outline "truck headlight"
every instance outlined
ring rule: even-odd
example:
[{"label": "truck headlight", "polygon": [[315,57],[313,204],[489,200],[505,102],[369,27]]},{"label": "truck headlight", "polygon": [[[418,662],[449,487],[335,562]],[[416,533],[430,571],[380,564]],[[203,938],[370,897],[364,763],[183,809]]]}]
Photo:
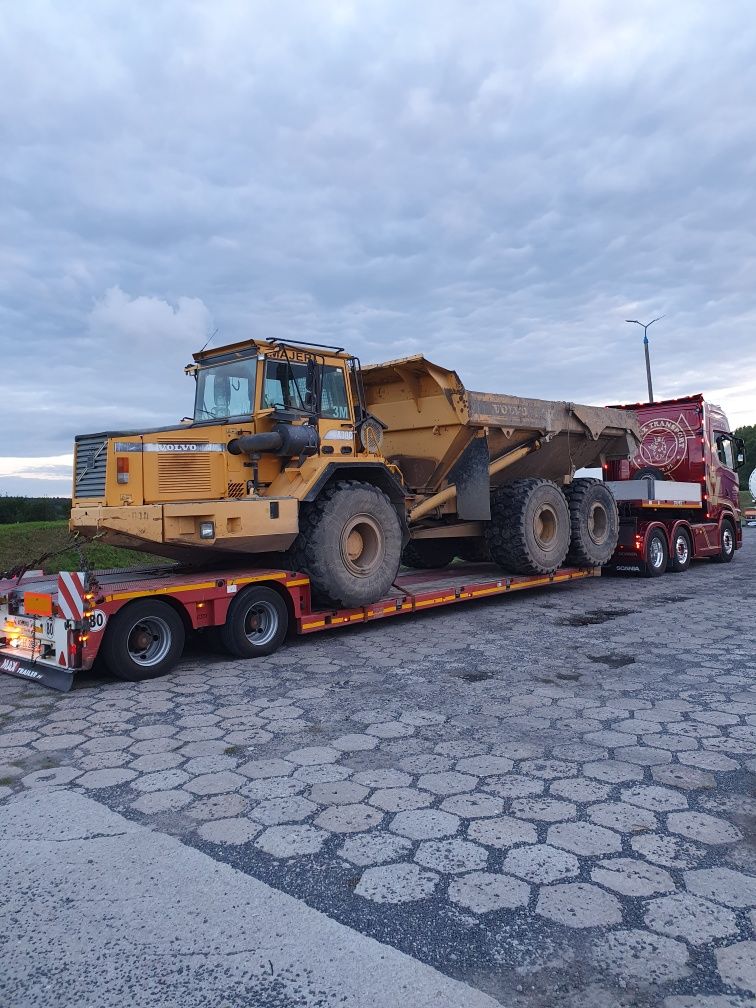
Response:
[{"label": "truck headlight", "polygon": [[215,539],[215,527],[213,521],[204,521],[199,523],[199,537],[202,539]]}]

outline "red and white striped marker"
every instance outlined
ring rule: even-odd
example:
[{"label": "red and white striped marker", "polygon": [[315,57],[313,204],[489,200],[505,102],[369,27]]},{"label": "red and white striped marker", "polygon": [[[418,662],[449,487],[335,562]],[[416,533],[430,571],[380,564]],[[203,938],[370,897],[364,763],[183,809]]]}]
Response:
[{"label": "red and white striped marker", "polygon": [[82,620],[85,609],[85,599],[86,591],[84,574],[79,572],[58,572],[58,605],[64,617],[71,620]]}]

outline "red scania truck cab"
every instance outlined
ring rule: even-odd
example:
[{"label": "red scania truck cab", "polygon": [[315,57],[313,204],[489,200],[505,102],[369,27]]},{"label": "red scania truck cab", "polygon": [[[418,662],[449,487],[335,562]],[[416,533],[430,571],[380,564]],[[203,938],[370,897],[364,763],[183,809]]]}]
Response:
[{"label": "red scania truck cab", "polygon": [[641,426],[642,441],[633,459],[612,461],[604,466],[604,477],[617,500],[620,514],[619,544],[610,565],[615,570],[657,576],[668,570],[678,572],[686,570],[693,559],[712,558],[728,563],[742,543],[737,471],[745,464],[744,442],[731,433],[727,418],[720,407],[708,403],[701,394],[658,402],[618,406],[635,413]]}]

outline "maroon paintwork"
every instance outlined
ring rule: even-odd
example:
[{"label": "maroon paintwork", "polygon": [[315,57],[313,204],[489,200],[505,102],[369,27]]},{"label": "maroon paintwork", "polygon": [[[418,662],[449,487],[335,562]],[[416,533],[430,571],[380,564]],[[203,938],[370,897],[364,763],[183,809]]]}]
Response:
[{"label": "maroon paintwork", "polygon": [[603,469],[607,480],[625,480],[652,473],[662,479],[701,484],[702,506],[695,508],[638,509],[631,504],[621,506],[620,544],[613,560],[613,566],[627,565],[631,557],[643,557],[649,534],[656,528],[663,528],[671,551],[674,536],[682,524],[689,531],[695,559],[720,555],[723,522],[734,528],[736,549],[742,545],[742,537],[736,464],[738,446],[722,408],[705,401],[702,394],[652,403],[617,406],[635,413],[641,426],[642,441],[639,450],[631,460],[610,461]]}]

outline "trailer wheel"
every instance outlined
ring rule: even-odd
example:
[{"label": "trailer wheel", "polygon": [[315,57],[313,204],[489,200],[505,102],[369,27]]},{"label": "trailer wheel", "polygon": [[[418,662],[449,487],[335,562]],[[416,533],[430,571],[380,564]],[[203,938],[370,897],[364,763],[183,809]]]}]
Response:
[{"label": "trailer wheel", "polygon": [[564,562],[570,544],[570,525],[568,508],[565,496],[557,485],[545,479],[525,478],[505,484],[491,496],[491,519],[486,528],[486,541],[493,561],[503,569],[515,573],[529,573],[546,574],[557,570]]},{"label": "trailer wheel", "polygon": [[386,494],[372,485],[355,481],[339,481],[326,489],[316,501],[300,508],[300,533],[289,551],[290,562],[294,568],[307,571],[314,594],[319,603],[336,607],[358,607],[376,601],[388,592],[397,575],[402,554],[402,531],[397,513]]},{"label": "trailer wheel", "polygon": [[455,558],[457,551],[456,540],[440,539],[438,540],[413,540],[408,543],[402,554],[402,564],[413,569],[440,569],[448,566]]},{"label": "trailer wheel", "polygon": [[650,578],[660,576],[666,572],[668,560],[668,549],[665,535],[658,529],[649,534],[646,544],[644,558],[644,575]]},{"label": "trailer wheel", "polygon": [[729,519],[724,519],[722,523],[720,552],[715,558],[718,562],[725,563],[731,562],[734,556],[736,547],[736,539],[734,526]]},{"label": "trailer wheel", "polygon": [[179,614],[168,603],[158,600],[147,599],[133,602],[125,606],[109,621],[101,651],[105,663],[109,671],[119,679],[135,682],[157,678],[169,672],[180,658],[183,651],[185,640],[184,624]]},{"label": "trailer wheel", "polygon": [[288,613],[286,604],[280,595],[272,589],[261,586],[254,586],[247,589],[234,599],[229,609],[226,621],[219,631],[220,640],[224,648],[234,656],[246,658],[268,655],[276,651],[286,636],[288,625]]},{"label": "trailer wheel", "polygon": [[690,566],[692,559],[692,545],[690,536],[686,529],[680,527],[675,533],[672,540],[672,546],[669,561],[669,570],[676,573],[680,573],[686,571]]},{"label": "trailer wheel", "polygon": [[571,538],[567,561],[578,566],[602,566],[610,560],[616,549],[619,531],[619,517],[616,501],[608,488],[598,479],[578,478],[564,488],[570,514]]}]

